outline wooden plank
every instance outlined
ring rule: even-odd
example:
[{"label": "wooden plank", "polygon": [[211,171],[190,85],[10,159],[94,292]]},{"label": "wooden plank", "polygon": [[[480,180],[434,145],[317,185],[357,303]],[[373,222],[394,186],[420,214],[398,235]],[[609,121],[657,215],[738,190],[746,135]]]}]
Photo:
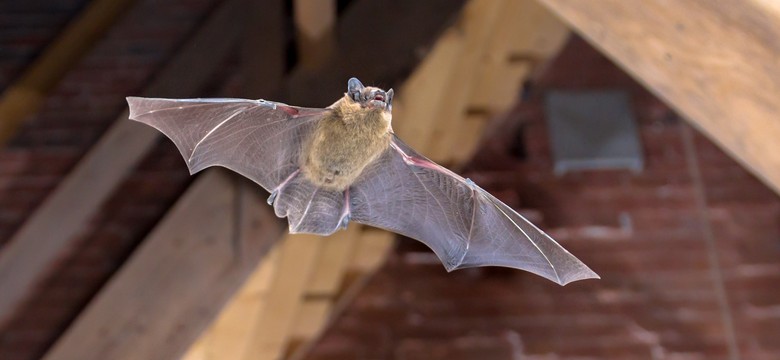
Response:
[{"label": "wooden plank", "polygon": [[564,45],[569,34],[568,28],[549,11],[534,0],[510,1],[502,12],[499,19],[500,27],[491,37],[479,78],[468,104],[470,108],[495,114],[505,111],[517,100],[522,82],[540,65],[544,64],[557,54]]},{"label": "wooden plank", "polygon": [[470,57],[462,57],[461,67],[452,78],[461,79],[448,87],[456,89],[456,96],[450,99],[457,106],[445,106],[440,112],[448,122],[439,124],[440,134],[435,134],[432,155],[446,163],[458,164],[467,161],[476,149],[485,126],[490,118],[506,110],[517,100],[523,80],[527,78],[538,64],[543,64],[563,46],[568,33],[568,29],[547,10],[532,0],[519,0],[502,3],[491,3],[494,7],[477,8],[471,13],[473,17],[465,26],[467,34],[471,34]]},{"label": "wooden plank", "polygon": [[472,0],[466,6],[460,20],[460,25],[457,30],[464,34],[464,48],[461,55],[457,57],[457,63],[448,77],[446,84],[446,101],[438,108],[431,135],[428,141],[430,148],[426,155],[439,162],[450,163],[455,136],[463,122],[474,85],[479,79],[478,75],[491,37],[500,24],[499,17],[507,6],[508,0]]},{"label": "wooden plank", "polygon": [[299,309],[301,297],[308,281],[313,272],[323,239],[319,236],[305,234],[287,235],[281,245],[279,263],[276,275],[269,289],[269,294],[264,309],[254,324],[253,334],[249,343],[249,347],[242,358],[247,360],[262,359],[276,359],[282,352],[287,342],[288,335],[293,329],[295,315]]},{"label": "wooden plank", "polygon": [[301,316],[313,313],[316,317],[326,306],[328,315],[324,322],[315,331],[314,327],[309,328],[305,327],[312,324],[301,324],[300,332],[303,336],[290,339],[291,344],[284,358],[291,360],[297,360],[304,359],[316,341],[325,331],[332,321],[342,313],[357,295],[371,277],[384,262],[395,244],[396,235],[386,231],[364,226],[359,229],[359,238],[343,279],[343,290],[335,300],[326,304],[320,299],[313,299],[303,304],[300,312]]},{"label": "wooden plank", "polygon": [[459,145],[452,148],[451,159],[454,164],[462,164],[468,161],[477,149],[479,144],[482,139],[482,135],[488,123],[491,119],[490,114],[485,112],[479,112],[475,113],[467,113],[459,132],[454,135],[455,143]]},{"label": "wooden plank", "polygon": [[384,262],[389,252],[393,247],[395,243],[395,234],[383,230],[370,227],[364,227],[350,268],[353,271],[366,272],[375,270],[380,265]]},{"label": "wooden plank", "polygon": [[337,298],[320,298],[302,299],[298,312],[295,317],[294,326],[289,336],[287,349],[288,353],[295,351],[295,348],[304,342],[310,340],[317,335],[326,323],[334,302]]},{"label": "wooden plank", "polygon": [[[237,176],[215,169],[201,176],[152,232],[149,237],[57,342],[45,358],[49,360],[60,359],[177,359],[187,348],[244,280],[260,259],[282,235],[283,228],[264,201],[264,194],[255,191],[252,201],[240,204],[236,185]],[[235,217],[245,217],[240,222]]]},{"label": "wooden plank", "polygon": [[460,126],[453,128],[440,145],[442,154],[449,154],[452,164],[460,164],[469,160],[479,144],[483,133],[490,119],[505,111],[517,101],[523,81],[529,78],[537,68],[547,63],[564,45],[569,32],[565,25],[544,7],[532,0],[509,1],[502,9],[497,20],[498,25],[489,38],[482,59],[475,70],[476,80],[472,82],[468,100],[463,102],[468,106],[462,109],[464,119]]},{"label": "wooden plank", "polygon": [[259,317],[265,307],[271,282],[276,273],[278,263],[279,248],[278,243],[272,251],[268,254],[235,296],[221,311],[219,316],[190,348],[183,358],[185,360],[205,360],[240,359],[246,350],[251,339],[253,323],[250,319],[255,319]]},{"label": "wooden plank", "polygon": [[336,45],[335,29],[337,8],[335,0],[294,0],[293,5],[293,18],[296,29],[299,66],[306,69],[316,69],[324,65],[334,54]]},{"label": "wooden plank", "polygon": [[358,224],[352,224],[347,230],[338,232],[328,237],[322,238],[322,250],[316,264],[316,270],[313,274],[307,285],[305,295],[314,297],[335,296],[340,289],[342,277],[344,272],[348,266],[354,250],[360,236],[362,226]]},{"label": "wooden plank", "polygon": [[400,90],[393,106],[393,128],[396,134],[411,146],[425,154],[429,148],[428,142],[442,106],[449,103],[447,96],[447,82],[464,48],[464,42],[458,30],[448,29],[436,43],[431,51],[403,85]]},{"label": "wooden plank", "polygon": [[539,0],[656,94],[679,112],[774,190],[780,193],[780,124],[777,120],[780,109],[780,72],[777,67],[780,50],[780,11],[769,1],[749,0],[736,2],[726,1],[607,0],[596,3],[559,0]]},{"label": "wooden plank", "polygon": [[[77,234],[124,177],[146,153],[159,136],[158,132],[145,125],[127,120],[127,114],[123,113],[109,130],[14,235],[0,254],[0,288],[4,290],[0,300],[0,324],[5,322],[55,262],[71,245]],[[235,21],[235,15],[241,11],[238,0],[228,0],[212,15],[201,29],[166,67],[143,94],[159,96],[192,96],[203,86],[222,61],[237,38],[239,28]],[[203,47],[209,48],[209,56],[202,56]]]},{"label": "wooden plank", "polygon": [[6,89],[0,97],[0,144],[7,142],[17,131],[23,122],[36,112],[48,94],[67,72],[103,35],[110,26],[133,4],[134,0],[93,0],[72,20],[54,41],[24,72],[18,80]]},{"label": "wooden plank", "polygon": [[285,356],[293,353],[301,346],[316,337],[327,323],[334,302],[338,300],[344,285],[344,278],[351,261],[362,231],[362,226],[354,223],[346,231],[342,231],[328,237],[322,238],[322,248],[316,264],[315,269],[310,278],[304,292],[299,300],[301,303],[293,320],[293,325],[284,348]]}]

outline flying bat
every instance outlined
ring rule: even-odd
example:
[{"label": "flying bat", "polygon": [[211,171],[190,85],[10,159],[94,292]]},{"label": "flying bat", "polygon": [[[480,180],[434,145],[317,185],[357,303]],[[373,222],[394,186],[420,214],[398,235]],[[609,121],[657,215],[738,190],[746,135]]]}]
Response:
[{"label": "flying bat", "polygon": [[329,235],[346,226],[351,221],[389,230],[420,241],[430,247],[442,262],[447,271],[478,266],[505,266],[529,271],[562,285],[577,280],[600,277],[546,234],[508,206],[475,184],[419,154],[395,135],[391,127],[393,91],[363,85],[357,78],[350,78],[345,95],[327,108],[304,108],[271,101],[227,98],[199,99],[174,99],[127,97],[131,119],[150,125],[170,138],[186,161],[191,175],[211,166],[223,166],[249,178],[271,193],[268,201],[278,217],[287,217],[290,232]]}]

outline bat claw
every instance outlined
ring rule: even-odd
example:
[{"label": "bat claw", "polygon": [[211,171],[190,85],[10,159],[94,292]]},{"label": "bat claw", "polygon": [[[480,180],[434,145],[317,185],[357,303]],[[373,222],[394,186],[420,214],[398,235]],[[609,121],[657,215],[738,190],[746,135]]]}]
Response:
[{"label": "bat claw", "polygon": [[270,195],[267,200],[268,205],[274,206],[273,205],[273,204],[278,194],[278,189],[277,191],[273,191]]},{"label": "bat claw", "polygon": [[290,183],[290,181],[298,175],[300,171],[300,169],[298,169],[293,172],[272,191],[271,194],[267,200],[267,203],[272,206],[273,206],[275,200],[283,188]]}]

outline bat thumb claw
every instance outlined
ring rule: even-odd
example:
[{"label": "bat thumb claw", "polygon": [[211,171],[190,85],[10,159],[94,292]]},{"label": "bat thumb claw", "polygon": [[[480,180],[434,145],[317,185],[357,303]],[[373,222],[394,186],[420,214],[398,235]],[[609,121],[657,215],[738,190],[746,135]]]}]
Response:
[{"label": "bat thumb claw", "polygon": [[267,200],[268,205],[274,206],[273,205],[273,204],[278,194],[278,191],[273,191],[270,195]]}]

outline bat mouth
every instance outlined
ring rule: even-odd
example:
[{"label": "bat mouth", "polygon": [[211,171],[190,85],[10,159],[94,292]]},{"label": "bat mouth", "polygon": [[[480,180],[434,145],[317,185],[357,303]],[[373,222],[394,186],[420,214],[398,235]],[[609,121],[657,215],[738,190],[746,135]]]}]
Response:
[{"label": "bat mouth", "polygon": [[367,107],[371,108],[386,109],[387,109],[388,105],[384,100],[385,99],[377,99],[381,97],[382,96],[376,96],[375,98],[366,102]]}]

